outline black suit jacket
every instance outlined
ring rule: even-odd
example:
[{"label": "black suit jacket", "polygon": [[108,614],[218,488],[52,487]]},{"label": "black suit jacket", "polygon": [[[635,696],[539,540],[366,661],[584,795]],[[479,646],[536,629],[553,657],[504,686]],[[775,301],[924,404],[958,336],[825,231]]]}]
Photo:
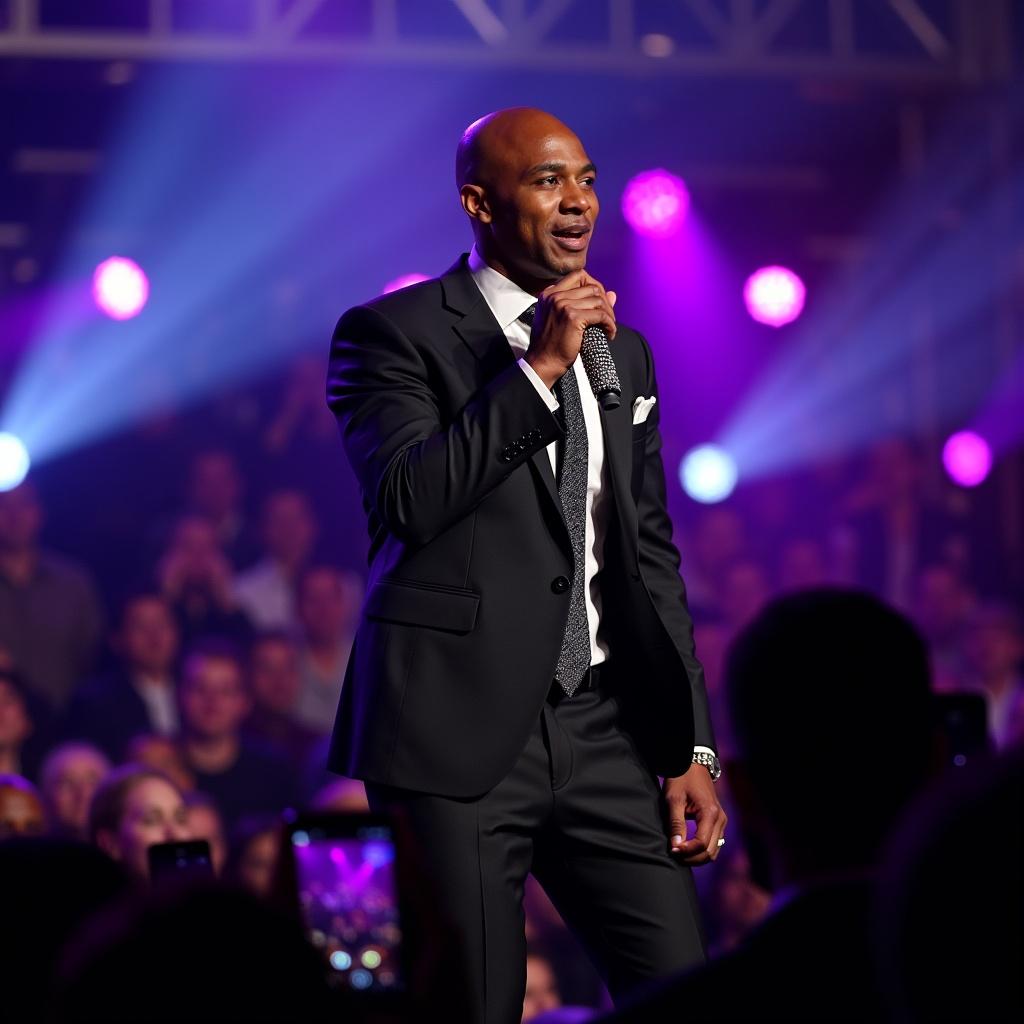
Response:
[{"label": "black suit jacket", "polygon": [[[346,452],[361,486],[370,535],[370,572],[362,616],[348,664],[329,759],[333,771],[377,782],[458,797],[479,796],[503,778],[519,755],[551,684],[569,607],[572,555],[546,447],[561,435],[559,424],[520,367],[466,265],[466,254],[445,275],[351,309],[341,317],[332,339],[327,388],[328,403],[338,419]],[[632,402],[657,393],[650,350],[641,335],[621,325],[611,347],[624,390],[621,408],[601,413],[612,505],[601,584],[603,624],[620,681],[623,721],[654,772],[675,776],[688,769],[694,743],[713,745],[703,673],[693,651],[692,628],[665,501],[657,404],[644,425],[632,426]]]},{"label": "black suit jacket", "polygon": [[86,740],[95,744],[114,762],[122,760],[128,744],[136,735],[153,732],[153,727],[144,701],[125,672],[119,669],[108,674],[96,677],[83,683],[74,694],[65,719],[63,737],[67,740]]}]

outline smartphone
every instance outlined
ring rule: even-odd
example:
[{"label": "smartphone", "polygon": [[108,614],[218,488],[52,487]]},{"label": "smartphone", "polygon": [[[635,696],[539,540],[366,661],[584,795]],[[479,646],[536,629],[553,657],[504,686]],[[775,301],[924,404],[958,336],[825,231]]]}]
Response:
[{"label": "smartphone", "polygon": [[150,879],[155,883],[165,880],[173,880],[182,881],[195,880],[199,881],[212,879],[214,875],[209,844],[206,840],[193,840],[189,841],[173,841],[154,844],[148,847],[148,856]]},{"label": "smartphone", "polygon": [[352,991],[399,994],[405,992],[407,978],[397,880],[396,849],[392,825],[388,816],[369,813],[309,813],[288,816],[286,820],[286,849],[294,875],[295,895],[308,937],[325,958],[332,985]]}]

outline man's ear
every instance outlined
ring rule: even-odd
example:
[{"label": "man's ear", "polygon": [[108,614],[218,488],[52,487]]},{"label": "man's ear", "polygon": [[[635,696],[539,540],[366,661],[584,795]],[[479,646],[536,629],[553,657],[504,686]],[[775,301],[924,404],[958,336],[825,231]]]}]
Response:
[{"label": "man's ear", "polygon": [[460,197],[463,208],[470,217],[484,224],[491,223],[492,217],[485,190],[480,185],[466,184],[460,188]]}]

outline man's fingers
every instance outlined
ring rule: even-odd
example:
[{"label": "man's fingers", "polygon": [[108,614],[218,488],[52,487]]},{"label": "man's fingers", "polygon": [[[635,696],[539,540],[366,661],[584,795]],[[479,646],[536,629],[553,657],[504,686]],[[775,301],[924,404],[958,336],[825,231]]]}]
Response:
[{"label": "man's fingers", "polygon": [[615,291],[608,290],[606,293],[609,303],[613,308],[617,299],[617,295]]},{"label": "man's fingers", "polygon": [[700,864],[712,859],[717,852],[717,840],[720,834],[718,823],[724,816],[716,805],[698,808],[693,815],[697,825],[697,832],[693,838],[677,845],[673,839],[673,849],[687,864]]}]

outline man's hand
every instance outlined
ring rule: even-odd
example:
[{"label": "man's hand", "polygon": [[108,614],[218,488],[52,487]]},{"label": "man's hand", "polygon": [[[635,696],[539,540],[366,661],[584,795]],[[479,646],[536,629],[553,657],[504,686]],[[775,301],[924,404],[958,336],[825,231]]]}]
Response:
[{"label": "man's hand", "polygon": [[537,308],[532,327],[530,344],[524,358],[550,389],[577,359],[585,327],[599,323],[611,339],[616,334],[616,326],[613,309],[616,297],[614,292],[606,292],[602,284],[581,269],[568,275],[539,293]]},{"label": "man's hand", "polygon": [[[695,763],[684,775],[664,779],[663,791],[667,803],[671,853],[690,865],[700,865],[716,859],[720,850],[718,840],[724,836],[727,820],[727,816],[718,799],[708,768]],[[693,839],[686,840],[686,819],[694,819],[698,829]]]}]

